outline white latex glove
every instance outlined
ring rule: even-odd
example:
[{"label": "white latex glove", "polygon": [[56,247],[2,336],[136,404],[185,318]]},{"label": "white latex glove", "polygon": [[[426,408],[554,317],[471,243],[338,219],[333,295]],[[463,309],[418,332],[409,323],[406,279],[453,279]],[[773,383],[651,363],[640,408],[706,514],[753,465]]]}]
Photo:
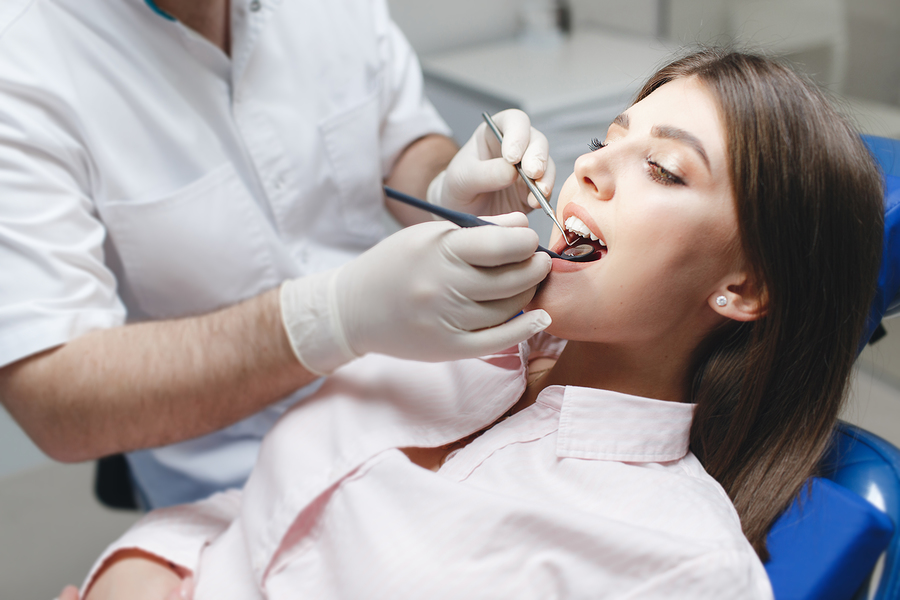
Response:
[{"label": "white latex glove", "polygon": [[494,215],[517,211],[528,212],[539,205],[517,173],[514,165],[520,162],[525,173],[535,181],[539,189],[548,197],[552,191],[556,172],[555,164],[549,156],[549,145],[546,137],[531,126],[529,117],[521,110],[509,109],[491,116],[503,135],[502,153],[500,144],[485,123],[481,124],[444,170],[430,183],[426,198],[429,203],[477,215]]},{"label": "white latex glove", "polygon": [[527,218],[519,212],[490,219],[503,227],[486,226],[462,229],[446,221],[424,223],[401,230],[342,267],[321,274],[285,282],[281,288],[281,307],[284,326],[298,359],[310,371],[325,375],[352,359],[370,352],[430,362],[474,357],[498,352],[530,337],[550,325],[550,316],[543,310],[532,310],[512,319],[532,299],[538,285],[550,271],[551,261],[545,253],[535,253],[539,236],[527,227]]}]

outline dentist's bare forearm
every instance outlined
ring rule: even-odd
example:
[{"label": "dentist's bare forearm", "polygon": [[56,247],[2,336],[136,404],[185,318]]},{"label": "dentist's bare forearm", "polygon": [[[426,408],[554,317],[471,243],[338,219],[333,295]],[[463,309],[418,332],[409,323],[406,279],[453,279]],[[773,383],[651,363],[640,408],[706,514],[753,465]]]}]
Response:
[{"label": "dentist's bare forearm", "polygon": [[[406,148],[397,161],[390,175],[385,181],[386,185],[418,198],[424,199],[430,182],[445,169],[459,148],[452,139],[442,135],[432,134],[415,141]],[[425,212],[388,199],[388,207],[392,214],[404,225],[410,225],[431,220],[431,216]]]},{"label": "dentist's bare forearm", "polygon": [[66,462],[82,461],[117,452],[169,444],[215,431],[243,419],[317,378],[295,359],[281,323],[277,288],[243,303],[207,315],[177,320],[135,324],[89,333],[64,345],[0,369],[0,401],[42,450],[55,459]]}]

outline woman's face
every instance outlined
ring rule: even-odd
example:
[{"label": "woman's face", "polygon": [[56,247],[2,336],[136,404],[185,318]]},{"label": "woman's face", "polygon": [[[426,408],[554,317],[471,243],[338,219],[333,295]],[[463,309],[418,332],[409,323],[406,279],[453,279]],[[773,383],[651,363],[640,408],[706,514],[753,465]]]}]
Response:
[{"label": "woman's face", "polygon": [[[709,327],[717,317],[710,305],[711,295],[741,266],[736,215],[728,175],[724,132],[713,97],[695,77],[667,83],[620,115],[609,128],[604,146],[580,157],[560,193],[557,214],[569,230],[586,228],[608,246],[604,257],[595,262],[575,263],[554,259],[553,269],[531,305],[546,309],[554,320],[549,332],[571,340],[604,342],[654,340],[683,328]],[[550,247],[559,253],[567,245],[557,230]]]}]

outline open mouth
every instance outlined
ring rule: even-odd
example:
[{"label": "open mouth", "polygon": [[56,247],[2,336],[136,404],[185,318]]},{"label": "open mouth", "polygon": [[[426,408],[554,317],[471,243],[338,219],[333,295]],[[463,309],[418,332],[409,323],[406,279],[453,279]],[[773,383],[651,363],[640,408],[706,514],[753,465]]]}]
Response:
[{"label": "open mouth", "polygon": [[584,256],[595,253],[599,255],[594,259],[604,258],[608,251],[605,241],[591,231],[583,221],[575,216],[569,216],[566,220],[564,224],[566,231],[574,236],[573,242],[566,247],[566,240],[560,240],[558,244],[559,248],[555,250],[561,254],[569,256]]}]

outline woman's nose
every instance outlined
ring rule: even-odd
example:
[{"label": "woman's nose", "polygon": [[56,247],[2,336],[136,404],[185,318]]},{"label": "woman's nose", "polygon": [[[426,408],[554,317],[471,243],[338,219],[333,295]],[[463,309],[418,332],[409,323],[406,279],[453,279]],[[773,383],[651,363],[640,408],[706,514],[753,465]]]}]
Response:
[{"label": "woman's nose", "polygon": [[608,201],[613,197],[615,190],[615,182],[608,159],[602,155],[605,150],[601,149],[581,156],[576,160],[574,172],[580,186],[585,191],[599,200]]}]

